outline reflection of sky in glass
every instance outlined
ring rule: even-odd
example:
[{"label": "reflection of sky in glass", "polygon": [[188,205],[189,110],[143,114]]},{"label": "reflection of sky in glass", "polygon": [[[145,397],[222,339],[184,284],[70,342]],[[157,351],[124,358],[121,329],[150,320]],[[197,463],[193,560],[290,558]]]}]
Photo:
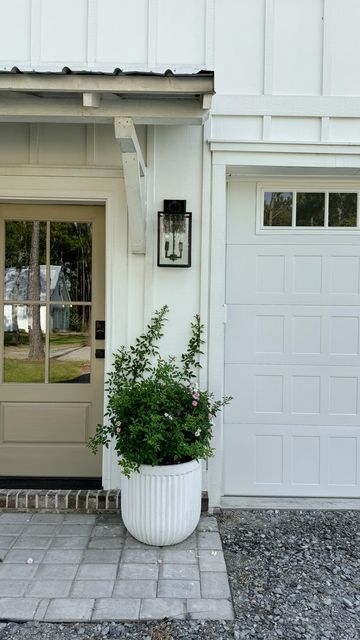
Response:
[{"label": "reflection of sky in glass", "polygon": [[292,197],[292,192],[265,192],[264,195],[264,203],[267,205],[271,203],[271,200],[274,193],[281,193],[285,202],[285,200],[290,200]]}]

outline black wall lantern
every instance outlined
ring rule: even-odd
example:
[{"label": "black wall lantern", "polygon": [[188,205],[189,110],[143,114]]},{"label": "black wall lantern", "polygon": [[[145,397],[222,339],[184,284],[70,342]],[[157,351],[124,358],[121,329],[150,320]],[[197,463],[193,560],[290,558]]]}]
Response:
[{"label": "black wall lantern", "polygon": [[158,256],[157,265],[161,267],[191,267],[191,213],[186,211],[186,200],[164,200],[164,211],[158,213]]}]

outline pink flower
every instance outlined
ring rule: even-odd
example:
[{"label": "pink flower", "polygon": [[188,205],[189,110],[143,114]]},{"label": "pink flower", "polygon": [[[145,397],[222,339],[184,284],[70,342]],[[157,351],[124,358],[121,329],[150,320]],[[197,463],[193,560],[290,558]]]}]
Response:
[{"label": "pink flower", "polygon": [[121,433],[121,428],[119,427],[116,428],[116,433],[119,434]]},{"label": "pink flower", "polygon": [[195,407],[198,405],[198,402],[195,400],[192,401],[192,406]]},{"label": "pink flower", "polygon": [[193,394],[193,397],[197,400],[199,399],[200,395],[201,394],[197,391],[196,390]]}]

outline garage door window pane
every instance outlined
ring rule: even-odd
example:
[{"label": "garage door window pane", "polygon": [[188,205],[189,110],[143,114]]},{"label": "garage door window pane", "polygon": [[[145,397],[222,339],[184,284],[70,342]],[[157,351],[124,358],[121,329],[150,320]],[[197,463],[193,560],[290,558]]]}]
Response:
[{"label": "garage door window pane", "polygon": [[356,227],[357,215],[357,193],[329,193],[329,227]]},{"label": "garage door window pane", "polygon": [[264,226],[272,227],[274,226],[291,227],[292,223],[292,208],[293,196],[292,192],[264,192]]},{"label": "garage door window pane", "polygon": [[297,192],[296,211],[296,226],[315,227],[324,227],[325,209],[325,193],[303,193]]}]

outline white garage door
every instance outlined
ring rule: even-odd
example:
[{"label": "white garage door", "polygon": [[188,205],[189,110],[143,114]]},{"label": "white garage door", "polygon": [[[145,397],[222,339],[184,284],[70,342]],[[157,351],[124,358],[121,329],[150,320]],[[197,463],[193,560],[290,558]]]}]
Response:
[{"label": "white garage door", "polygon": [[359,394],[360,358],[359,353],[360,229],[356,229],[359,194],[354,191],[303,187],[296,191],[293,184],[280,188],[239,182],[229,184],[228,196],[226,298],[227,312],[225,351],[225,390],[235,398],[225,411],[223,495],[360,496],[360,447]]}]

